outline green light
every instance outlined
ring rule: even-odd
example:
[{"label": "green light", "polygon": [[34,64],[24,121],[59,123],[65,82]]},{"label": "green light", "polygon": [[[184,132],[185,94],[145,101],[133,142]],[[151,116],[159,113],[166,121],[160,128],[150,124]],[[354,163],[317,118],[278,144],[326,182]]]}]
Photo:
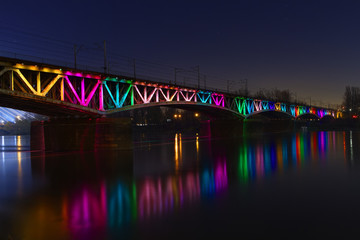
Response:
[{"label": "green light", "polygon": [[246,145],[244,145],[243,148],[240,148],[239,159],[239,169],[238,167],[239,172],[239,176],[242,181],[247,182],[248,182],[249,174],[248,164],[247,151]]},{"label": "green light", "polygon": [[136,187],[135,180],[132,185],[132,207],[131,205],[132,211],[132,219],[134,222],[137,218],[137,200]]}]

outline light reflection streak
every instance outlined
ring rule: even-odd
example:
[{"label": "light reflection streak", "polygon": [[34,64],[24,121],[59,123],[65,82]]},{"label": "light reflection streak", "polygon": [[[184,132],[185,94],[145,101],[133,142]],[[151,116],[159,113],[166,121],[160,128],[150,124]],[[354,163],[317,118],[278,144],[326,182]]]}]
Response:
[{"label": "light reflection streak", "polygon": [[[135,221],[145,221],[155,217],[172,213],[184,207],[220,193],[227,189],[229,183],[228,174],[228,165],[225,158],[217,158],[214,162],[200,169],[189,171],[181,171],[176,174],[158,177],[146,176],[140,179],[129,179],[122,181],[102,182],[101,187],[85,186],[63,197],[62,211],[64,220],[72,232],[91,229],[95,226],[105,230],[126,225]],[[268,175],[281,171],[283,172],[290,168],[297,169],[305,164],[309,164],[322,156],[326,156],[330,153],[323,151],[334,149],[330,144],[334,144],[334,134],[330,132],[319,134],[315,132],[301,133],[281,140],[271,141],[263,141],[253,144],[246,141],[239,146],[236,158],[238,173],[241,182],[248,182],[253,179],[259,180]],[[174,155],[180,157],[180,135],[176,136],[174,150],[179,152]],[[173,163],[172,156],[168,160]],[[322,144],[329,144],[323,147]]]},{"label": "light reflection streak", "polygon": [[239,148],[238,174],[241,181],[246,182],[251,179],[260,179],[274,172],[282,172],[289,167],[298,168],[306,164],[319,158],[326,159],[329,150],[336,152],[335,151],[335,147],[331,145],[336,144],[335,138],[335,134],[331,132],[310,132],[297,132],[290,140],[290,145],[288,145],[289,139],[283,138],[283,141],[274,141],[257,143],[248,145],[245,141]]},{"label": "light reflection streak", "polygon": [[182,138],[181,133],[176,133],[175,136],[174,146],[175,154],[175,170],[178,171],[180,166],[182,162]]},{"label": "light reflection streak", "polygon": [[[5,148],[5,137],[3,136],[1,137],[2,141],[1,139],[2,150],[6,149]],[[2,151],[2,161],[4,164],[5,160],[5,151]]]},{"label": "light reflection streak", "polygon": [[179,169],[179,150],[178,137],[178,133],[176,133],[175,138],[175,144],[174,149],[175,147],[174,151],[175,149],[175,170],[178,171]]},{"label": "light reflection streak", "polygon": [[177,174],[164,177],[145,178],[130,182],[117,182],[114,184],[102,182],[100,188],[85,186],[71,194],[63,196],[62,211],[62,215],[73,235],[87,229],[91,229],[95,226],[99,229],[114,228],[125,225],[137,220],[145,220],[157,216],[168,214],[187,205],[192,204],[201,200],[208,196],[210,197],[225,190],[228,185],[228,177],[226,160],[220,158],[215,162],[214,167],[208,167],[204,169],[185,173],[181,175]]},{"label": "light reflection streak", "polygon": [[19,181],[18,191],[21,196],[22,193],[23,187],[22,183],[23,185],[22,177],[23,179],[22,166],[22,154],[20,150],[21,150],[21,136],[18,136],[14,139],[16,140],[17,152],[18,170],[18,183]]},{"label": "light reflection streak", "polygon": [[196,134],[196,153],[197,161],[199,161],[199,137],[197,132]]},{"label": "light reflection streak", "polygon": [[99,189],[95,189],[85,186],[71,199],[65,196],[63,199],[69,201],[62,204],[65,213],[62,215],[68,216],[68,225],[71,231],[76,232],[82,229],[89,229],[94,227],[103,228],[105,227],[107,214],[106,211],[107,207],[106,202],[106,188],[104,182],[100,184]]},{"label": "light reflection streak", "polygon": [[350,131],[350,139],[349,137],[350,141],[350,161],[353,162],[354,161],[353,146],[353,140],[352,131]]}]

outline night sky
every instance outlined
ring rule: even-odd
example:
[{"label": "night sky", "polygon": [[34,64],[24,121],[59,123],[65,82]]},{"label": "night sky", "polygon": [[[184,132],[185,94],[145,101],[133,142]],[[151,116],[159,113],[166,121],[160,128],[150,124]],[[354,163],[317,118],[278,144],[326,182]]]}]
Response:
[{"label": "night sky", "polygon": [[61,48],[57,48],[54,39],[64,42],[64,51],[72,62],[72,44],[88,44],[101,43],[106,39],[108,55],[117,54],[185,68],[199,65],[202,74],[220,76],[218,82],[225,86],[227,81],[221,79],[230,79],[236,81],[240,79],[248,79],[249,90],[253,93],[261,89],[289,89],[298,99],[309,103],[311,96],[312,104],[341,104],[346,85],[359,86],[360,68],[360,1],[269,1],[147,1],[80,1],[76,0],[50,1],[6,1],[1,2],[0,29],[0,51],[23,52],[26,47],[46,56],[60,54]]}]

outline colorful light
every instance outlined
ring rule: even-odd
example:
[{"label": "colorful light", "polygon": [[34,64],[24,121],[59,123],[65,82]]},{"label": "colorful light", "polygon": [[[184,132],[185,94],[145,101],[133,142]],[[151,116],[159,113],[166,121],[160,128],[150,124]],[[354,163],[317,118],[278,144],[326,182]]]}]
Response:
[{"label": "colorful light", "polygon": [[[261,99],[244,98],[240,96],[234,96],[223,93],[211,91],[205,91],[189,88],[181,88],[177,86],[153,82],[140,81],[105,75],[80,72],[75,70],[63,70],[59,68],[40,67],[37,65],[26,65],[23,63],[14,64],[5,64],[4,69],[0,71],[0,77],[7,72],[11,72],[8,76],[10,82],[8,90],[13,91],[21,85],[21,90],[17,89],[23,93],[37,96],[46,97],[66,102],[83,107],[87,107],[92,110],[100,110],[100,114],[106,114],[109,110],[118,109],[129,106],[152,104],[150,103],[177,102],[180,104],[194,104],[198,103],[214,107],[221,107],[236,112],[241,116],[246,117],[252,114],[264,111],[279,111],[287,113],[294,117],[298,117],[304,114],[315,114],[321,118],[328,115],[335,117],[335,112],[329,109],[313,108],[307,106],[287,105],[281,102],[273,102]],[[27,78],[21,71],[26,70],[38,73],[36,84],[32,84],[31,77]],[[48,83],[40,77],[42,72],[53,74],[52,80]],[[337,118],[342,114],[336,114]],[[104,86],[106,91],[102,90]],[[48,84],[43,86],[45,82]],[[96,95],[96,99],[92,98]]]}]

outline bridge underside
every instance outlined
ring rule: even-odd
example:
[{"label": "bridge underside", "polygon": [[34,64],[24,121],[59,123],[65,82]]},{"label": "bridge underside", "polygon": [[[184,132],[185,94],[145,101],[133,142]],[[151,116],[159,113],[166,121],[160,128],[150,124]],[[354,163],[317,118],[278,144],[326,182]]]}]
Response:
[{"label": "bridge underside", "polygon": [[0,89],[0,98],[1,106],[16,109],[39,114],[51,117],[100,117],[101,115],[98,111],[86,108],[58,100],[48,99],[49,98],[40,97],[29,94]]},{"label": "bridge underside", "polygon": [[279,111],[272,111],[266,110],[268,111],[263,111],[255,112],[247,116],[246,119],[272,119],[270,120],[277,119],[291,119],[295,118],[291,115],[285,112]]},{"label": "bridge underside", "polygon": [[317,120],[321,118],[320,117],[314,114],[303,114],[299,116],[295,119],[300,120],[308,120],[313,119]]},{"label": "bridge underside", "polygon": [[239,118],[243,119],[246,117],[234,111],[225,108],[219,107],[212,105],[199,103],[187,102],[161,102],[157,103],[153,103],[137,105],[125,107],[121,109],[115,109],[106,111],[106,116],[110,117],[123,116],[127,116],[130,111],[135,111],[138,109],[143,109],[155,107],[162,107],[175,108],[197,112],[201,114],[204,114],[210,118],[234,118],[239,119]]}]

